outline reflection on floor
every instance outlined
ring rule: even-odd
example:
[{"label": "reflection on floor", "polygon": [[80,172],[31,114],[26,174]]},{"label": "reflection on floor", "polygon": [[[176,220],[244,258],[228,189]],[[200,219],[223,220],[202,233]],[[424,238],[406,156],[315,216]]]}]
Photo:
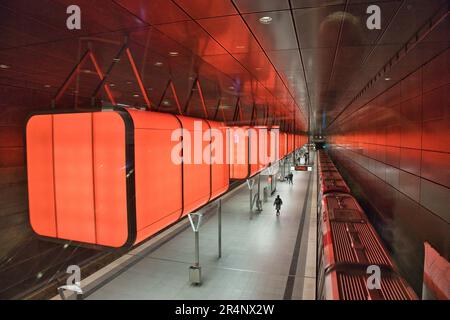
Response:
[{"label": "reflection on floor", "polygon": [[187,228],[176,236],[125,269],[116,276],[98,286],[95,291],[88,295],[87,299],[284,299],[314,299],[315,295],[316,212],[314,200],[305,202],[308,185],[310,183],[309,199],[315,199],[315,174],[307,172],[295,172],[293,187],[286,182],[279,182],[276,194],[280,194],[284,202],[280,218],[276,217],[272,204],[274,198],[270,197],[259,214],[249,212],[249,191],[245,183],[222,203],[222,258],[218,260],[218,215],[213,215],[200,227],[200,263],[202,267],[202,286],[190,285],[188,277],[188,269],[194,258],[194,236],[191,229]]}]

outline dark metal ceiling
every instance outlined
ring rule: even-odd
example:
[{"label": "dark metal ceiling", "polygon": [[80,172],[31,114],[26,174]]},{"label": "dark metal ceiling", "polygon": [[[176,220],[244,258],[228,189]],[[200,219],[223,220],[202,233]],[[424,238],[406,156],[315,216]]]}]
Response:
[{"label": "dark metal ceiling", "polygon": [[[176,97],[180,105],[185,106],[191,115],[201,116],[200,97],[202,93],[210,117],[218,116],[228,121],[233,119],[236,105],[241,107],[242,121],[250,119],[254,105],[260,122],[267,113],[278,123],[284,119],[288,129],[307,130],[309,113],[313,132],[319,132],[337,125],[339,121],[378,92],[391,86],[388,81],[379,80],[358,99],[361,91],[398,51],[433,17],[442,12],[448,14],[429,35],[428,45],[418,45],[414,56],[390,71],[389,79],[399,78],[448,46],[449,33],[448,0],[395,0],[391,1],[343,0],[112,0],[0,0],[0,64],[7,65],[7,69],[0,70],[0,85],[26,87],[55,93],[88,47],[93,51],[101,69],[105,74],[128,34],[129,46],[153,107],[163,111],[176,112]],[[107,81],[118,103],[134,105],[145,105],[129,63],[122,58],[114,67]],[[92,64],[85,63],[76,82],[69,88],[79,104],[90,96],[100,81]],[[72,4],[78,4],[82,11],[82,30],[72,32],[66,28],[66,7]],[[368,4],[377,4],[382,9],[382,30],[369,30],[366,26]],[[268,25],[260,22],[261,17],[271,17],[271,21]],[[198,77],[201,91],[193,84]],[[173,91],[168,81],[173,80]]]}]

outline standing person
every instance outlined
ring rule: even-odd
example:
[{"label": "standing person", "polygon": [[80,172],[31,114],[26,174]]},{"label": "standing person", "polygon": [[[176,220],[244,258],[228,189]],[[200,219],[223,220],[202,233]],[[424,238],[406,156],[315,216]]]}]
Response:
[{"label": "standing person", "polygon": [[305,154],[305,164],[309,164],[309,154],[307,151]]},{"label": "standing person", "polygon": [[274,205],[275,207],[277,212],[276,213],[277,216],[281,215],[280,214],[281,206],[283,203],[279,195],[277,195],[276,200],[275,198]]},{"label": "standing person", "polygon": [[293,185],[293,174],[291,171],[288,175],[288,178],[289,184]]}]

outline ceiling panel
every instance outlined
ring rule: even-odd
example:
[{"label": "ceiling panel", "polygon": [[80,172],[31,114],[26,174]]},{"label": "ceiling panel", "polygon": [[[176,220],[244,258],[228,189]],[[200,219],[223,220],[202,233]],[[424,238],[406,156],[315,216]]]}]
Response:
[{"label": "ceiling panel", "polygon": [[380,44],[403,44],[406,38],[412,37],[417,30],[424,25],[426,21],[438,11],[440,7],[446,4],[448,5],[448,0],[405,0],[398,13],[395,17],[394,23],[391,24],[388,29],[380,40]]},{"label": "ceiling panel", "polygon": [[[298,48],[296,38],[294,27],[290,11],[280,11],[260,13],[248,14],[242,15],[255,36],[266,51],[279,50],[286,50]],[[264,24],[259,21],[259,19],[266,16],[273,19],[270,24]]]},{"label": "ceiling panel", "polygon": [[[181,7],[194,19],[208,18],[213,17],[217,17],[238,14],[230,0],[216,0],[212,1],[196,0],[172,0],[176,3]],[[165,1],[171,1],[167,0]]]},{"label": "ceiling panel", "polygon": [[226,54],[225,49],[221,46],[203,29],[193,20],[167,24],[156,26],[157,29],[169,37],[190,50],[195,54],[201,57],[208,55],[215,55]]},{"label": "ceiling panel", "polygon": [[306,9],[298,9],[293,11],[300,42],[300,48],[330,47],[334,48],[337,44],[339,29],[342,18],[342,13],[344,9],[344,6],[328,6],[326,7],[322,7]]},{"label": "ceiling panel", "polygon": [[[224,107],[217,114],[228,117],[233,114],[232,104],[240,97],[245,116],[255,101],[259,105],[268,104],[272,116],[292,117],[294,110],[301,110],[306,116],[310,106],[319,128],[323,119],[329,122],[346,107],[365,85],[427,20],[442,6],[449,3],[445,0],[386,0],[382,1],[362,0],[233,0],[78,0],[83,14],[83,30],[69,32],[65,27],[66,7],[73,2],[69,0],[2,0],[0,6],[0,63],[9,66],[0,70],[0,82],[54,92],[62,82],[86,49],[91,47],[104,73],[109,67],[128,34],[129,45],[149,96],[154,104],[159,103],[169,79],[173,80],[179,100],[185,105],[190,94],[193,80],[199,77],[208,109],[215,112],[219,97],[223,98]],[[390,74],[393,82],[448,46],[448,21],[437,28]],[[141,104],[142,99],[136,91],[134,76],[126,59],[122,57],[109,81],[115,85],[113,91],[122,102]],[[369,4],[378,4],[382,10],[382,30],[368,30],[365,25],[366,9]],[[389,80],[378,83],[364,96],[345,110],[340,117],[347,117],[373,94],[390,86]],[[96,82],[92,66],[86,66],[80,78],[80,94],[87,95]],[[304,115],[296,111],[298,129],[306,130]],[[269,24],[262,24],[259,19],[263,17],[273,18]],[[164,110],[174,112],[173,100]],[[166,92],[167,99],[174,100],[171,94]],[[191,104],[195,105],[200,102],[195,97]]]},{"label": "ceiling panel", "polygon": [[249,13],[266,11],[283,10],[289,9],[289,0],[261,0],[257,1],[253,0],[232,0],[236,5],[241,13]]},{"label": "ceiling panel", "polygon": [[77,2],[83,10],[82,30],[68,30],[66,26],[66,21],[67,17],[66,10],[71,1],[45,1],[45,5],[42,1],[6,0],[0,2],[0,29],[2,32],[2,37],[0,37],[0,48],[14,47],[43,42],[55,41],[63,39],[91,35],[110,31],[147,26],[144,22],[131,15],[123,8],[113,3],[99,0],[90,1],[86,0],[81,0]]},{"label": "ceiling panel", "polygon": [[302,64],[301,64],[299,51],[297,49],[293,50],[286,50],[272,51],[268,51],[267,53],[270,59],[276,68],[276,69],[280,71],[297,70],[302,68]]},{"label": "ceiling panel", "polygon": [[[189,20],[189,16],[184,13],[178,6],[171,1],[163,0],[114,0],[114,2],[125,8],[130,12],[144,21],[151,24],[173,23],[174,22]],[[105,3],[108,3],[103,0],[99,0]]]},{"label": "ceiling panel", "polygon": [[212,18],[199,20],[200,25],[217,41],[230,53],[245,53],[255,51],[261,51],[261,48],[249,30],[240,16],[227,16],[229,17]]},{"label": "ceiling panel", "polygon": [[345,4],[346,0],[291,0],[293,8],[310,8],[335,5],[344,4]]}]

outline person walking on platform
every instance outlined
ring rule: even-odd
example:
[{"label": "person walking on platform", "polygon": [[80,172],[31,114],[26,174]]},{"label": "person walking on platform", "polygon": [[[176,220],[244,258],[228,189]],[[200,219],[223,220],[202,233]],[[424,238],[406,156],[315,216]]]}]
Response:
[{"label": "person walking on platform", "polygon": [[278,216],[280,215],[281,205],[283,204],[282,200],[278,194],[274,202],[274,206],[275,206],[277,212],[276,213],[277,217]]},{"label": "person walking on platform", "polygon": [[288,175],[288,181],[290,185],[293,185],[293,174],[291,171]]}]

